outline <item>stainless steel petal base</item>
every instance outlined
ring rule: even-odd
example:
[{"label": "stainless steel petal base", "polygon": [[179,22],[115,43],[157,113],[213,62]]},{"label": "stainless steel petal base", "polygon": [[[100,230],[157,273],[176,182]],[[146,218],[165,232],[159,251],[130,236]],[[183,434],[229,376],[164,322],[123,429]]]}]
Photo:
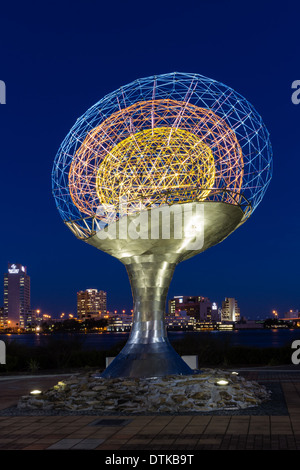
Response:
[{"label": "stainless steel petal base", "polygon": [[166,337],[162,341],[155,343],[142,344],[138,343],[134,343],[129,340],[118,355],[99,377],[107,378],[122,377],[157,377],[169,375],[189,375],[195,373],[182,359],[176,352]]},{"label": "stainless steel petal base", "polygon": [[[179,263],[197,254],[222,241],[242,223],[243,212],[239,206],[216,202],[195,202],[183,204],[176,204],[171,212],[166,211],[159,218],[160,208],[147,211],[146,220],[144,212],[141,220],[141,213],[122,218],[110,225],[106,236],[98,233],[88,239],[88,243],[119,259],[126,267],[132,289],[134,308],[133,326],[130,336],[124,348],[100,376],[105,377],[154,377],[170,375],[189,375],[195,373],[176,352],[168,341],[165,323],[166,298],[175,268]],[[166,235],[166,223],[169,229],[169,236]],[[126,223],[126,232],[122,226]],[[116,236],[120,232],[122,236]]]}]

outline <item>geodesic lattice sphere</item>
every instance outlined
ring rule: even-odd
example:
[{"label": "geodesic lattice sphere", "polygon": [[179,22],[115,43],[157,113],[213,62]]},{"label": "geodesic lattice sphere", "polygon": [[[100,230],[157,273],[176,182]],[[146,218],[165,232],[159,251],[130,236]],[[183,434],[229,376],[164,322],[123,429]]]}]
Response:
[{"label": "geodesic lattice sphere", "polygon": [[[126,200],[128,211],[143,207],[147,208],[155,204],[159,206],[165,198],[161,189],[169,194],[169,201],[175,202],[179,200],[194,200],[198,195],[201,200],[206,197],[214,183],[215,171],[214,159],[211,150],[193,134],[181,129],[174,129],[170,136],[169,127],[161,127],[138,132],[133,138],[129,136],[114,147],[99,166],[96,182],[97,196],[102,203],[117,207],[119,200]],[[194,187],[202,189],[200,194],[199,189],[193,190]],[[75,197],[79,194],[75,191]],[[114,188],[119,188],[116,192]]]},{"label": "geodesic lattice sphere", "polygon": [[53,191],[57,206],[63,219],[80,238],[88,236],[96,231],[103,216],[103,208],[114,207],[117,215],[120,201],[125,199],[127,213],[157,205],[199,201],[220,201],[241,206],[245,219],[253,212],[262,199],[272,175],[272,154],[269,136],[260,116],[244,98],[223,84],[196,74],[171,73],[137,80],[108,95],[93,106],[77,121],[63,142],[56,157],[52,173]]}]

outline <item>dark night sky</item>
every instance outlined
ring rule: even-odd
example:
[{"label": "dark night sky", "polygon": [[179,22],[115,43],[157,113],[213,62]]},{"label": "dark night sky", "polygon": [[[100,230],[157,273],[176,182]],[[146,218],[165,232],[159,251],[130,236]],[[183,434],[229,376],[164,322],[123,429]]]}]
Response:
[{"label": "dark night sky", "polygon": [[6,82],[7,104],[0,107],[1,205],[1,231],[0,272],[6,272],[8,261],[27,265],[32,284],[32,307],[57,316],[60,312],[76,313],[76,291],[92,287],[108,291],[109,308],[131,308],[131,292],[125,268],[116,260],[77,239],[64,225],[56,209],[51,190],[51,171],[54,158],[61,142],[78,117],[106,94],[137,78],[176,71],[197,73],[221,81],[244,96],[260,113],[271,135],[274,157],[274,171],[273,178],[265,197],[250,220],[219,245],[178,266],[170,287],[169,295],[204,295],[220,303],[225,296],[237,297],[243,315],[248,317],[267,316],[276,307],[281,314],[291,308],[300,308],[299,277],[299,183],[300,107],[291,103],[292,81],[300,79],[299,36],[299,2],[201,0],[191,1],[174,0],[130,1],[49,1],[2,2],[0,38],[1,49],[0,78]]}]

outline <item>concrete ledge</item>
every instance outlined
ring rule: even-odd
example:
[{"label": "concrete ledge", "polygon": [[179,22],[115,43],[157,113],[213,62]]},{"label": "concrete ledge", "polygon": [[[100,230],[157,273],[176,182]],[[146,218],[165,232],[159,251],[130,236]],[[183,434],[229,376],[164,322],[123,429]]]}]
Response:
[{"label": "concrete ledge", "polygon": [[198,369],[198,356],[196,355],[183,355],[182,358],[192,370]]},{"label": "concrete ledge", "polygon": [[106,367],[108,367],[114,359],[116,357],[106,357]]}]

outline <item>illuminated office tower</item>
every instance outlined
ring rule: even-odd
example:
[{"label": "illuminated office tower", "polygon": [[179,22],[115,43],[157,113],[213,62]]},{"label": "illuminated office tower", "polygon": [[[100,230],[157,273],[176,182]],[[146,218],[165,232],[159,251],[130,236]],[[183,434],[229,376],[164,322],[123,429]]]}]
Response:
[{"label": "illuminated office tower", "polygon": [[240,310],[237,303],[237,300],[233,298],[225,298],[225,299],[222,303],[222,318],[221,316],[222,321],[239,321],[240,317]]},{"label": "illuminated office tower", "polygon": [[14,328],[25,328],[27,324],[30,314],[31,316],[30,301],[30,278],[27,274],[27,268],[20,264],[12,264],[8,263],[8,272],[4,274],[4,317],[6,326]]},{"label": "illuminated office tower", "polygon": [[185,311],[189,317],[192,317],[199,321],[207,321],[211,320],[212,303],[207,297],[199,296],[174,296],[169,302],[169,314],[176,315],[180,312]]},{"label": "illuminated office tower", "polygon": [[77,315],[79,320],[85,320],[83,319],[98,317],[106,313],[107,309],[107,293],[101,290],[99,291],[96,289],[86,289],[88,290],[77,292]]}]

